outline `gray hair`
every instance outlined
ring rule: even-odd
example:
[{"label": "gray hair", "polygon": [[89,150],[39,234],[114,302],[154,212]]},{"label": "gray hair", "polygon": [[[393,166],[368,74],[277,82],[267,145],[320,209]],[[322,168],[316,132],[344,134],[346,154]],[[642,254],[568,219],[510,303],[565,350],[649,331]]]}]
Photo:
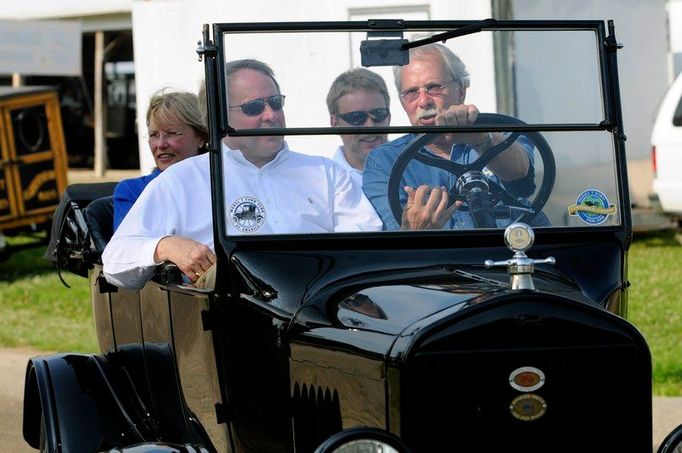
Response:
[{"label": "gray hair", "polygon": [[[470,81],[469,74],[462,60],[443,44],[436,43],[426,45],[409,49],[409,55],[410,61],[423,59],[426,55],[440,55],[445,67],[453,78],[465,89],[470,86]],[[399,94],[402,90],[401,79],[402,66],[394,66],[393,69],[395,84]]]},{"label": "gray hair", "polygon": [[278,93],[280,93],[280,88],[278,83],[275,78],[273,70],[266,63],[253,59],[241,59],[227,62],[225,65],[225,71],[226,83],[229,85],[238,71],[244,69],[251,69],[262,73],[271,79],[275,85]]}]

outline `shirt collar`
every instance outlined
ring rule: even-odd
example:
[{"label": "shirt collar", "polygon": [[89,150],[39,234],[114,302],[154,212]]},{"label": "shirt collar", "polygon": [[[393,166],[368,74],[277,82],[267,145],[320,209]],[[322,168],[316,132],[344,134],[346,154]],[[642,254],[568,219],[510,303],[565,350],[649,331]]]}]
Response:
[{"label": "shirt collar", "polygon": [[271,161],[259,168],[245,158],[241,150],[231,148],[223,142],[222,142],[223,155],[237,164],[241,166],[245,166],[260,170],[262,170],[277,165],[284,160],[289,153],[288,145],[286,141],[283,141],[282,146],[275,156],[275,158]]}]

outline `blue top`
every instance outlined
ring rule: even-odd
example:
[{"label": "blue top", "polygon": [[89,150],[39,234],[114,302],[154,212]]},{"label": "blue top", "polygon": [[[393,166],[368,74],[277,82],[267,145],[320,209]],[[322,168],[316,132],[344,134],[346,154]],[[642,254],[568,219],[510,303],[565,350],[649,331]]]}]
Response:
[{"label": "blue top", "polygon": [[[383,222],[385,230],[396,230],[400,228],[391,211],[387,194],[387,186],[391,170],[396,160],[409,143],[417,136],[413,134],[409,134],[377,147],[371,152],[366,160],[363,175],[363,189]],[[401,206],[404,206],[407,200],[407,194],[402,188],[406,186],[416,187],[425,184],[435,187],[446,187],[449,191],[455,184],[457,177],[448,171],[422,163],[413,159],[408,164],[402,176],[399,190]],[[528,153],[531,166],[527,175],[519,180],[504,183],[487,168],[483,168],[483,173],[490,179],[504,187],[512,195],[522,199],[533,194],[535,190],[533,150],[533,146],[526,136],[520,136],[517,140]],[[476,150],[465,144],[455,144],[452,149],[450,158],[453,162],[464,165],[473,163],[479,156]],[[450,221],[442,228],[459,229],[474,228],[473,220],[469,212],[457,210]],[[549,220],[541,212],[531,223],[536,226],[547,225]],[[498,227],[504,227],[510,223],[512,219],[496,219]],[[437,158],[439,158],[425,147],[418,152]],[[526,200],[519,200],[526,204]]]},{"label": "blue top", "polygon": [[132,178],[121,181],[116,185],[113,196],[114,210],[114,232],[118,227],[144,189],[150,181],[157,177],[161,172],[157,167],[151,174],[135,178]]}]

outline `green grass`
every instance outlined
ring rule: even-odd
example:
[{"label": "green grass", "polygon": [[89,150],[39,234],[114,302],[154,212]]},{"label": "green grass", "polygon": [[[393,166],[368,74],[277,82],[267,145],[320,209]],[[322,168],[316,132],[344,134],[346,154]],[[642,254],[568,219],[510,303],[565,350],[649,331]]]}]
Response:
[{"label": "green grass", "polygon": [[[62,276],[72,288],[63,287],[52,264],[42,258],[45,248],[44,244],[34,248],[26,249],[12,254],[9,260],[0,262],[0,342],[0,346],[10,347],[25,346],[44,351],[62,351],[85,352],[97,351],[97,346],[89,296],[88,279],[67,273]],[[9,238],[10,245],[20,244],[27,241],[25,237]]]},{"label": "green grass", "polygon": [[631,283],[629,307],[629,320],[639,328],[648,342],[652,354],[654,393],[658,395],[682,396],[682,246],[677,242],[673,231],[660,232],[637,236],[629,255],[629,279]]},{"label": "green grass", "polygon": [[[97,351],[97,347],[87,279],[67,273],[63,276],[73,288],[69,289],[61,284],[52,264],[42,259],[44,245],[14,254],[9,261],[0,261],[0,347],[26,346],[45,351],[64,351],[87,352]],[[645,336],[652,352],[654,393],[658,395],[682,395],[682,247],[676,241],[672,231],[637,236],[630,253],[629,278],[632,284],[630,292],[629,318]],[[16,244],[25,239],[20,238],[11,242]]]}]

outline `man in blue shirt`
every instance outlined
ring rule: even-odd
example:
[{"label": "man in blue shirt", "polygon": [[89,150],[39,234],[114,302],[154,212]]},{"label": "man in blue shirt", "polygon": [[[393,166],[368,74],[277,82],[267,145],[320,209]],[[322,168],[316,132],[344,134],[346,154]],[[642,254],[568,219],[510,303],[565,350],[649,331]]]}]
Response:
[{"label": "man in blue shirt", "polygon": [[[387,184],[393,164],[407,145],[416,136],[408,135],[376,148],[367,158],[363,175],[363,189],[384,223],[384,228],[389,230],[406,229],[474,228],[473,219],[468,211],[457,211],[462,203],[458,201],[448,207],[448,190],[454,185],[456,178],[452,173],[414,160],[408,164],[401,181],[400,201],[403,208],[401,223],[396,222],[389,205],[387,193]],[[431,44],[410,50],[410,64],[394,67],[395,82],[399,93],[401,104],[413,126],[456,125],[471,125],[476,119],[479,112],[476,106],[464,103],[470,77],[463,63],[454,53],[442,44]],[[533,146],[523,135],[492,161],[482,171],[487,177],[501,185],[514,197],[524,198],[532,195],[535,189],[533,163]],[[506,138],[502,133],[460,133],[456,134],[444,134],[419,151],[432,157],[447,159],[459,164],[469,164]]]}]

